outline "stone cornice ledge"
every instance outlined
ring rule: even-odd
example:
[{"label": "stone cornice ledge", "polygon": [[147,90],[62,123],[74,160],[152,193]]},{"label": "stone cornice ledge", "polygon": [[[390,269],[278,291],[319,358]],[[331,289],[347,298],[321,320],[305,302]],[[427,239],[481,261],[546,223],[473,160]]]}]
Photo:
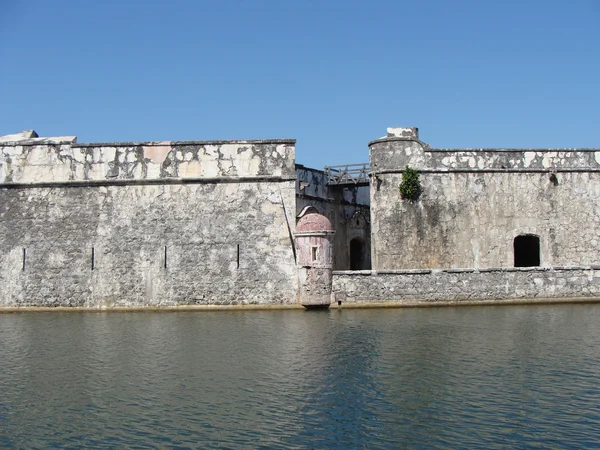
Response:
[{"label": "stone cornice ledge", "polygon": [[538,267],[518,267],[496,268],[484,268],[480,269],[470,268],[427,269],[384,270],[377,271],[373,270],[334,270],[332,275],[346,275],[367,276],[390,275],[421,275],[432,274],[449,273],[453,274],[460,273],[478,273],[501,272],[513,272],[517,273],[524,272],[538,272],[561,271],[594,270],[600,270],[600,263],[587,266],[560,266]]},{"label": "stone cornice ledge", "polygon": [[203,178],[164,178],[142,179],[123,179],[81,180],[52,181],[20,183],[0,183],[0,189],[34,188],[51,187],[84,187],[107,186],[148,185],[183,184],[205,184],[228,183],[246,183],[269,182],[283,182],[296,181],[296,177],[268,176],[255,176],[253,177],[225,177]]},{"label": "stone cornice ledge", "polygon": [[167,145],[174,146],[205,145],[218,145],[237,144],[246,145],[269,144],[287,144],[292,145],[296,144],[296,139],[291,139],[285,138],[283,139],[269,139],[247,140],[219,140],[197,141],[161,141],[139,142],[116,142],[94,143],[78,143],[71,145],[74,147],[122,147],[145,146],[163,146]]}]

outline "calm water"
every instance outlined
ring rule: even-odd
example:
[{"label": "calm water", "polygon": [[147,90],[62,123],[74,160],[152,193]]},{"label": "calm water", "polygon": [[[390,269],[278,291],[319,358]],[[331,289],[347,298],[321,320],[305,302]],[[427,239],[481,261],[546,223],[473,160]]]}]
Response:
[{"label": "calm water", "polygon": [[490,448],[523,447],[550,448],[597,448],[600,444],[600,305],[591,305],[372,310],[158,313],[33,313],[0,315],[0,447],[16,448],[51,447],[249,447]]}]

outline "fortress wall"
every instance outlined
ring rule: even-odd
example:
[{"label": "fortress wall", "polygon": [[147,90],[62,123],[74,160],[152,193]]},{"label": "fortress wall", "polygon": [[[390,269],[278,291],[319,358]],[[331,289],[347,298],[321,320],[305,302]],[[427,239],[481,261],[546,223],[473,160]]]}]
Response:
[{"label": "fortress wall", "polygon": [[554,185],[547,173],[505,173],[424,173],[420,175],[423,192],[418,202],[412,202],[401,199],[398,187],[402,180],[401,174],[386,175],[381,191],[373,193],[376,204],[384,206],[373,211],[375,218],[372,223],[373,232],[376,237],[376,269],[381,270],[419,268],[512,267],[514,263],[513,239],[520,234],[537,234],[540,238],[541,266],[595,264],[600,262],[600,172],[566,172],[557,174],[558,185]]},{"label": "fortress wall", "polygon": [[294,140],[270,140],[266,141],[205,141],[126,143],[86,144],[58,143],[44,144],[23,142],[0,143],[0,184],[13,184],[73,182],[105,182],[109,180],[159,180],[173,178],[185,179],[235,177],[244,178],[261,176],[295,178]]},{"label": "fortress wall", "polygon": [[597,298],[600,294],[600,266],[580,267],[488,269],[479,271],[467,270],[418,270],[375,272],[366,271],[358,272],[334,272],[332,295],[335,301],[341,301],[345,303],[403,303],[412,304],[422,302],[472,302],[514,299],[550,299]]},{"label": "fortress wall", "polygon": [[[55,171],[56,179],[44,177],[41,163],[35,171],[29,167],[32,155],[23,155],[10,162],[11,180],[0,185],[0,306],[81,306],[92,307],[206,304],[260,304],[297,302],[297,276],[291,236],[294,230],[294,201],[293,144],[254,143],[252,149],[243,150],[254,156],[233,166],[235,171],[225,169],[226,160],[197,160],[204,178],[193,178],[183,169],[189,145],[172,144],[168,155],[178,162],[160,166],[166,169],[175,165],[172,174],[159,179],[150,162],[128,163],[126,156],[114,180],[105,174],[103,179],[96,170],[85,171],[86,162],[69,162],[71,180],[66,179],[67,170]],[[106,153],[106,147],[89,145],[68,150],[89,149],[93,158]],[[43,147],[40,154],[58,157],[55,146]],[[109,160],[99,158],[99,166],[110,168]],[[200,153],[204,144],[193,144]],[[22,161],[22,167],[12,161]]]},{"label": "fortress wall", "polygon": [[[540,236],[540,266],[596,265],[600,260],[600,167],[596,160],[600,151],[588,150],[521,150],[429,150],[418,141],[386,140],[371,142],[371,157],[374,187],[371,193],[372,232],[375,237],[373,244],[373,268],[378,270],[434,268],[477,268],[512,267],[514,263],[513,239],[520,234],[534,234]],[[402,178],[402,169],[407,165],[420,171],[422,193],[418,200],[413,202],[401,198],[399,188]]]}]

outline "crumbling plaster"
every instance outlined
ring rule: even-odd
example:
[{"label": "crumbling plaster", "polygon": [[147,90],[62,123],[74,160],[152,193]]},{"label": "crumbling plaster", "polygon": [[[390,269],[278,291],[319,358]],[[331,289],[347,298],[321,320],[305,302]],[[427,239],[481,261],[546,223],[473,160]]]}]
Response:
[{"label": "crumbling plaster", "polygon": [[234,177],[240,178],[261,176],[295,178],[294,155],[294,140],[270,140],[266,141],[210,141],[80,144],[54,144],[0,143],[0,183],[24,183],[93,182],[112,180],[148,180]]}]

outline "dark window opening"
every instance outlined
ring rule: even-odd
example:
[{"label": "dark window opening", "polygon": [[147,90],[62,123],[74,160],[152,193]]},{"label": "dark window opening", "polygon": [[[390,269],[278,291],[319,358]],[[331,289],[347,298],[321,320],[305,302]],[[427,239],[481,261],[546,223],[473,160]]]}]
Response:
[{"label": "dark window opening", "polygon": [[318,261],[317,260],[317,248],[318,247],[315,246],[311,247],[311,252],[312,262]]},{"label": "dark window opening", "polygon": [[361,238],[355,238],[350,241],[350,270],[364,270],[368,269],[367,257],[366,252],[367,251],[366,244]]},{"label": "dark window opening", "polygon": [[534,235],[519,235],[514,240],[514,267],[532,267],[540,265],[540,244],[539,237]]}]

